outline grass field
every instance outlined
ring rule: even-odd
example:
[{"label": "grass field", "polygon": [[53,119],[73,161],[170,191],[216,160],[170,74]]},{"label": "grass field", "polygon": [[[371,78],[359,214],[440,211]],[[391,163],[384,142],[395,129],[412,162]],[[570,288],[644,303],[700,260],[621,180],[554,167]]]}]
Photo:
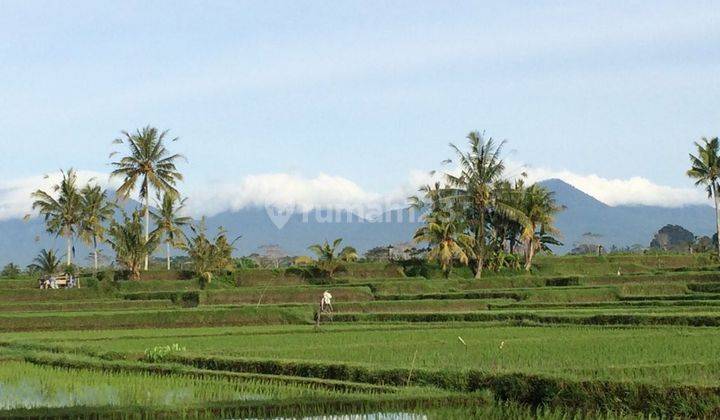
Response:
[{"label": "grass field", "polygon": [[367,367],[467,370],[471,368],[502,373],[538,373],[582,379],[609,379],[715,386],[720,385],[720,364],[717,359],[717,349],[720,344],[720,332],[713,328],[698,328],[690,330],[681,327],[617,328],[561,326],[555,327],[518,327],[469,323],[460,325],[379,325],[372,328],[334,325],[317,334],[312,327],[282,328],[270,331],[241,327],[231,332],[221,329],[215,335],[203,329],[182,329],[175,335],[170,331],[157,338],[148,330],[137,331],[141,337],[106,337],[103,332],[71,340],[46,339],[33,340],[32,336],[25,336],[24,340],[80,347],[98,352],[109,349],[126,354],[128,358],[141,357],[145,349],[169,343],[179,343],[186,348],[186,356],[212,356],[309,362],[347,363]]},{"label": "grass field", "polygon": [[[322,285],[274,270],[242,270],[234,282],[219,282],[204,290],[184,273],[160,273],[137,282],[107,283],[75,290],[36,290],[34,279],[0,279],[0,412],[1,417],[72,417],[78,415],[126,417],[287,417],[363,413],[385,414],[392,418],[530,418],[682,416],[714,417],[720,414],[720,270],[704,255],[605,257],[541,257],[535,273],[502,273],[479,281],[457,275],[450,279],[402,278],[396,268],[380,264],[351,264],[334,285]],[[325,289],[335,296],[333,317],[323,316],[315,326],[316,303]]]}]

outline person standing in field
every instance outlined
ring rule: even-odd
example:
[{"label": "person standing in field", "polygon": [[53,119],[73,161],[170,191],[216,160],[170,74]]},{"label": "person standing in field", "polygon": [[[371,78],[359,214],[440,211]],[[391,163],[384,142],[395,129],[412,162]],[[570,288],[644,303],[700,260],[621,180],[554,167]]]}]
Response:
[{"label": "person standing in field", "polygon": [[321,302],[321,312],[325,313],[326,312],[331,312],[333,311],[332,304],[332,296],[329,292],[328,290],[325,290],[322,297]]},{"label": "person standing in field", "polygon": [[322,314],[328,313],[332,314],[333,309],[332,306],[332,296],[327,289],[325,290],[321,298],[320,303],[320,309],[318,312],[316,309],[314,316],[316,323],[316,328],[320,326],[321,318]]}]

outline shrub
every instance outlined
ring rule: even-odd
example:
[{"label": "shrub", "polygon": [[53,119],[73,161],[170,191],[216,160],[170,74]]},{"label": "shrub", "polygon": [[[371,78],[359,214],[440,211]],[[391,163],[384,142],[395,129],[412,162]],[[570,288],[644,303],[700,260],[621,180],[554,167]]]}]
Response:
[{"label": "shrub", "polygon": [[85,277],[80,280],[81,282],[81,287],[83,287],[93,289],[98,289],[99,285],[98,279],[95,277]]},{"label": "shrub", "polygon": [[111,282],[115,280],[115,275],[114,271],[113,271],[107,270],[109,271],[99,271],[95,274],[95,278],[99,281],[102,282],[107,281]]},{"label": "shrub", "polygon": [[186,352],[186,348],[179,345],[176,343],[172,345],[158,346],[144,350],[144,360],[149,362],[156,363],[166,360],[169,356],[178,354]]},{"label": "shrub", "polygon": [[399,265],[399,272],[403,273],[404,276],[411,277],[422,277],[429,278],[432,273],[431,268],[428,262],[424,259],[412,258],[413,259],[394,261],[393,264]]},{"label": "shrub", "polygon": [[576,276],[572,277],[567,277],[549,278],[545,280],[545,285],[549,287],[555,287],[578,286],[580,283],[580,279]]},{"label": "shrub", "polygon": [[11,262],[12,263],[9,263],[3,267],[2,272],[0,272],[0,277],[13,278],[18,277],[20,274],[20,268],[15,264]]}]

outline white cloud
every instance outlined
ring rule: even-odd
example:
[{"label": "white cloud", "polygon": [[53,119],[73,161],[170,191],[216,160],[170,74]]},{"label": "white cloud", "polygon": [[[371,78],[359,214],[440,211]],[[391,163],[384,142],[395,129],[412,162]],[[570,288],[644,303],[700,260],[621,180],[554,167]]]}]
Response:
[{"label": "white cloud", "polygon": [[645,205],[667,207],[678,207],[695,204],[709,204],[705,191],[700,188],[681,188],[659,185],[643,177],[632,177],[628,179],[604,178],[594,174],[586,175],[577,174],[567,171],[559,171],[543,168],[522,167],[511,163],[510,167],[517,168],[518,173],[523,170],[528,176],[528,181],[533,182],[554,178],[562,180],[606,204],[611,206],[626,205]]},{"label": "white cloud", "polygon": [[250,206],[261,206],[270,205],[281,208],[297,208],[305,211],[315,208],[353,208],[382,200],[382,195],[365,191],[359,185],[345,178],[323,174],[310,178],[284,173],[249,175],[234,183],[225,183],[217,185],[189,188],[188,210],[193,216],[206,215],[210,216],[228,210],[237,210]]},{"label": "white cloud", "polygon": [[[283,173],[249,175],[237,181],[218,184],[189,186],[184,189],[188,197],[188,213],[196,218],[202,215],[211,216],[224,211],[234,211],[250,206],[262,206],[270,205],[280,208],[295,208],[306,211],[315,208],[337,208],[351,210],[362,216],[404,206],[408,196],[416,194],[418,187],[441,179],[440,174],[417,170],[410,172],[407,180],[398,182],[394,189],[384,194],[368,191],[347,178],[322,174],[312,177]],[[528,181],[533,182],[554,178],[560,179],[611,206],[624,205],[649,205],[667,207],[678,207],[690,204],[710,204],[701,188],[680,188],[658,185],[645,178],[609,179],[594,175],[582,175],[567,171],[528,167],[509,161],[507,173],[511,176],[518,176],[523,172],[527,173]],[[0,182],[0,220],[20,218],[31,212],[31,193],[38,189],[49,190],[61,180],[60,171],[44,176],[40,175]],[[77,171],[81,185],[91,180],[106,187],[110,185],[107,174],[91,171]]]},{"label": "white cloud", "polygon": [[[5,181],[0,181],[0,220],[16,218],[21,218],[31,213],[33,200],[31,197],[32,192],[41,189],[51,193],[53,186],[59,183],[62,178],[61,172],[57,171],[49,174],[33,176]],[[90,182],[105,186],[109,185],[108,178],[108,174],[98,172],[81,170],[77,172],[79,185],[83,185]]]},{"label": "white cloud", "polygon": [[[536,168],[509,161],[506,164],[506,175],[512,178],[520,177],[523,173],[527,175],[527,181],[531,183],[551,179],[559,179],[569,184],[604,203],[611,206],[628,205],[644,205],[666,207],[681,207],[686,205],[705,204],[710,204],[703,188],[681,188],[659,185],[643,177],[633,177],[626,179],[606,178],[593,174],[586,175],[574,173],[566,170],[556,170],[545,168]],[[438,181],[442,182],[442,174],[419,171],[411,171],[410,178],[412,185],[426,185]],[[456,169],[450,169],[446,172],[457,173]]]}]

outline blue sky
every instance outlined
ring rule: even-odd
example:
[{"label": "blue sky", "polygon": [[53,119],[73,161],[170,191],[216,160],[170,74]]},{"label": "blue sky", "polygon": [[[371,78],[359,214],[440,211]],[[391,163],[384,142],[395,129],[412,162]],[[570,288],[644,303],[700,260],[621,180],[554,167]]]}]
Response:
[{"label": "blue sky", "polygon": [[[182,138],[172,147],[188,156],[186,191],[199,194],[222,184],[224,195],[279,189],[296,184],[277,181],[286,175],[309,188],[328,177],[338,182],[341,198],[349,184],[360,199],[407,190],[419,173],[434,169],[449,155],[448,142],[462,143],[468,131],[478,129],[508,141],[507,159],[536,168],[537,177],[561,176],[610,204],[632,203],[647,182],[652,196],[639,203],[680,205],[702,199],[685,175],[692,140],[720,134],[720,9],[715,2],[546,2],[354,1],[70,2],[4,0],[0,12],[0,141],[3,158],[0,173],[0,207],[39,175],[71,166],[94,173],[107,173],[111,142],[121,130],[152,124]],[[200,212],[203,202],[223,200],[220,195],[195,200]],[[216,205],[216,211],[246,203]],[[249,177],[270,184],[248,185]]]}]

